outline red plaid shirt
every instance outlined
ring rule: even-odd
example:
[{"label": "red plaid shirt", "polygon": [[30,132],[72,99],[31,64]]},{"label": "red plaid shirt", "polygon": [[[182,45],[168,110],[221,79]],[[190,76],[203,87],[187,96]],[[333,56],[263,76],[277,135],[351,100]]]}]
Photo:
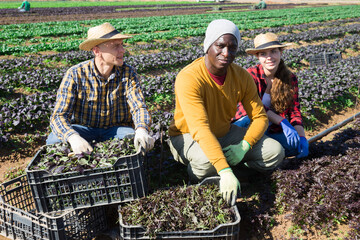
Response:
[{"label": "red plaid shirt", "polygon": [[[290,123],[294,126],[299,125],[303,126],[302,116],[301,116],[299,99],[298,98],[298,81],[296,76],[293,73],[291,77],[292,79],[292,85],[294,89],[295,93],[293,97],[293,103],[291,107],[287,108],[284,112],[280,113],[275,112],[282,117],[288,119]],[[258,93],[261,99],[262,99],[266,89],[267,85],[265,78],[265,74],[262,66],[263,65],[259,64],[255,66],[247,69],[247,70],[252,76],[257,87]],[[243,107],[242,102],[238,103],[238,108],[235,116],[232,121],[235,121],[248,114],[246,112]],[[281,132],[282,130],[281,126],[275,124],[271,124],[268,130],[271,132]],[[270,110],[265,106],[266,111]]]}]

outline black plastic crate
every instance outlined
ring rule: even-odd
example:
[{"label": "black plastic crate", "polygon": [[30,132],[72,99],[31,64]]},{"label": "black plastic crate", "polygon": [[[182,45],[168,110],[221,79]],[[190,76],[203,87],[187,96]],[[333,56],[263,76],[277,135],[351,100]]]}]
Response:
[{"label": "black plastic crate", "polygon": [[336,52],[324,52],[322,53],[311,55],[309,57],[310,66],[323,65],[329,64],[335,61],[342,59],[341,54],[342,53]]},{"label": "black plastic crate", "polygon": [[50,212],[68,209],[78,209],[96,206],[100,206],[131,201],[141,197],[145,196],[147,192],[147,188],[143,165],[144,157],[143,153],[139,150],[136,154],[120,157],[113,166],[109,167],[86,170],[82,173],[78,172],[70,172],[53,175],[47,171],[41,170],[30,170],[30,168],[40,160],[40,149],[26,168],[26,172],[28,179],[34,198],[36,207],[39,212]]},{"label": "black plastic crate", "polygon": [[[236,205],[232,207],[235,213],[235,221],[231,223],[226,224],[222,224],[211,230],[187,231],[183,231],[163,232],[157,233],[157,239],[188,239],[205,240],[212,239],[233,240],[237,240],[239,236],[240,228],[240,222],[241,218],[238,209]],[[145,235],[146,230],[144,226],[139,225],[133,226],[128,226],[123,223],[122,216],[120,212],[121,205],[119,205],[119,214],[120,234],[120,238],[125,240],[130,239],[151,239]],[[220,177],[216,176],[217,177],[209,177],[203,180],[199,185],[208,184],[215,184],[219,185]]]},{"label": "black plastic crate", "polygon": [[1,185],[0,190],[0,235],[13,239],[30,240],[45,239],[56,240],[79,239],[90,239],[99,233],[107,229],[106,213],[104,207],[99,207],[77,210],[70,210],[59,212],[52,214],[42,214],[37,212],[35,206],[29,185],[28,184],[26,175],[16,178]]}]

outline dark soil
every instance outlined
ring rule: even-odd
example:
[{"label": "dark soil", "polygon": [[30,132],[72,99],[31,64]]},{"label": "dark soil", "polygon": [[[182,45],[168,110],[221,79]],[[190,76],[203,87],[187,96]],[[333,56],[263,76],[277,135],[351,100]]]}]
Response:
[{"label": "dark soil", "polygon": [[[197,7],[181,8],[161,9],[163,8],[144,10],[127,10],[117,11],[115,6],[112,12],[104,11],[99,11],[95,13],[90,12],[82,14],[76,13],[72,11],[64,11],[63,8],[54,8],[48,9],[48,11],[44,13],[43,9],[39,8],[33,8],[27,13],[18,12],[17,9],[7,9],[7,11],[0,11],[1,14],[0,19],[0,25],[16,24],[41,22],[62,21],[78,21],[85,20],[104,19],[127,18],[159,16],[183,15],[200,14],[208,14],[237,9],[244,11],[248,11],[253,4],[235,7],[227,5],[219,5],[219,7]],[[285,4],[270,4],[267,9],[278,9],[299,7],[309,5],[305,3],[298,4],[289,3]],[[314,4],[310,6],[319,6],[325,4]]]}]

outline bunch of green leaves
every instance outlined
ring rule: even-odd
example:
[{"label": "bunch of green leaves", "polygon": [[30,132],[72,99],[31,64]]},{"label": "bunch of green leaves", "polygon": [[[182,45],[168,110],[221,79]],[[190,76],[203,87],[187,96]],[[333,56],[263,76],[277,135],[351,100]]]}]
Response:
[{"label": "bunch of green leaves", "polygon": [[160,232],[189,231],[210,230],[222,224],[233,222],[235,219],[235,214],[232,208],[223,200],[218,186],[213,184],[206,184],[204,185],[195,185],[158,190],[152,194],[125,205],[120,210],[124,223],[128,225],[141,225],[146,228],[146,235],[152,238],[156,237],[156,234]]},{"label": "bunch of green leaves", "polygon": [[86,152],[79,154],[71,154],[71,149],[69,143],[58,143],[51,145],[46,145],[41,148],[38,159],[40,159],[30,167],[30,170],[45,170],[51,173],[56,174],[74,171],[82,172],[87,169],[92,169],[96,168],[109,167],[113,166],[120,157],[137,153],[136,152],[132,138],[126,138],[122,139],[112,139],[101,142],[92,143],[93,148],[93,152]]}]

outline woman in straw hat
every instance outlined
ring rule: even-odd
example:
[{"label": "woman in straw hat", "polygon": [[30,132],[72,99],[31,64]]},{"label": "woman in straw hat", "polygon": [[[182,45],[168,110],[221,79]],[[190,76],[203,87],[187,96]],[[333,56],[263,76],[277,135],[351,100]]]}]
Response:
[{"label": "woman in straw hat", "polygon": [[122,139],[127,135],[135,133],[134,143],[136,148],[142,147],[147,151],[153,147],[154,139],[149,135],[151,119],[143,96],[135,69],[124,62],[123,57],[125,52],[123,44],[123,40],[131,37],[119,33],[109,22],[104,24],[88,29],[87,39],[79,45],[79,49],[93,52],[94,58],[75,65],[67,71],[58,90],[55,108],[50,120],[50,126],[53,132],[48,136],[47,145],[62,141],[70,143],[73,153],[77,154],[93,150],[89,142],[94,141],[99,142],[114,138]]},{"label": "woman in straw hat", "polygon": [[[220,175],[220,190],[225,201],[233,203],[240,187],[239,179],[235,176],[237,168],[245,163],[254,170],[261,172],[275,168],[284,159],[284,150],[278,142],[264,135],[268,125],[268,121],[265,110],[257,93],[256,87],[250,74],[240,66],[233,63],[240,41],[240,32],[234,23],[225,19],[218,19],[211,22],[207,28],[204,41],[204,56],[195,60],[179,72],[175,81],[175,94],[176,102],[174,118],[169,129],[170,138],[168,142],[175,160],[186,165],[190,179],[194,182],[200,181],[206,177]],[[243,102],[245,108],[253,120],[253,125],[247,130],[231,124],[231,120],[236,111],[236,106],[239,101]]]},{"label": "woman in straw hat", "polygon": [[[255,48],[246,49],[246,52],[256,56],[260,63],[247,69],[252,76],[258,89],[258,92],[266,109],[270,124],[268,129],[265,134],[275,139],[281,143],[285,150],[285,156],[307,157],[308,153],[308,143],[305,137],[298,95],[298,82],[296,77],[287,67],[281,57],[284,48],[292,44],[286,44],[280,43],[276,34],[268,32],[264,34],[260,34],[255,37],[254,42]],[[241,103],[239,103],[234,124],[243,127],[247,127],[250,123],[250,121]]]}]

